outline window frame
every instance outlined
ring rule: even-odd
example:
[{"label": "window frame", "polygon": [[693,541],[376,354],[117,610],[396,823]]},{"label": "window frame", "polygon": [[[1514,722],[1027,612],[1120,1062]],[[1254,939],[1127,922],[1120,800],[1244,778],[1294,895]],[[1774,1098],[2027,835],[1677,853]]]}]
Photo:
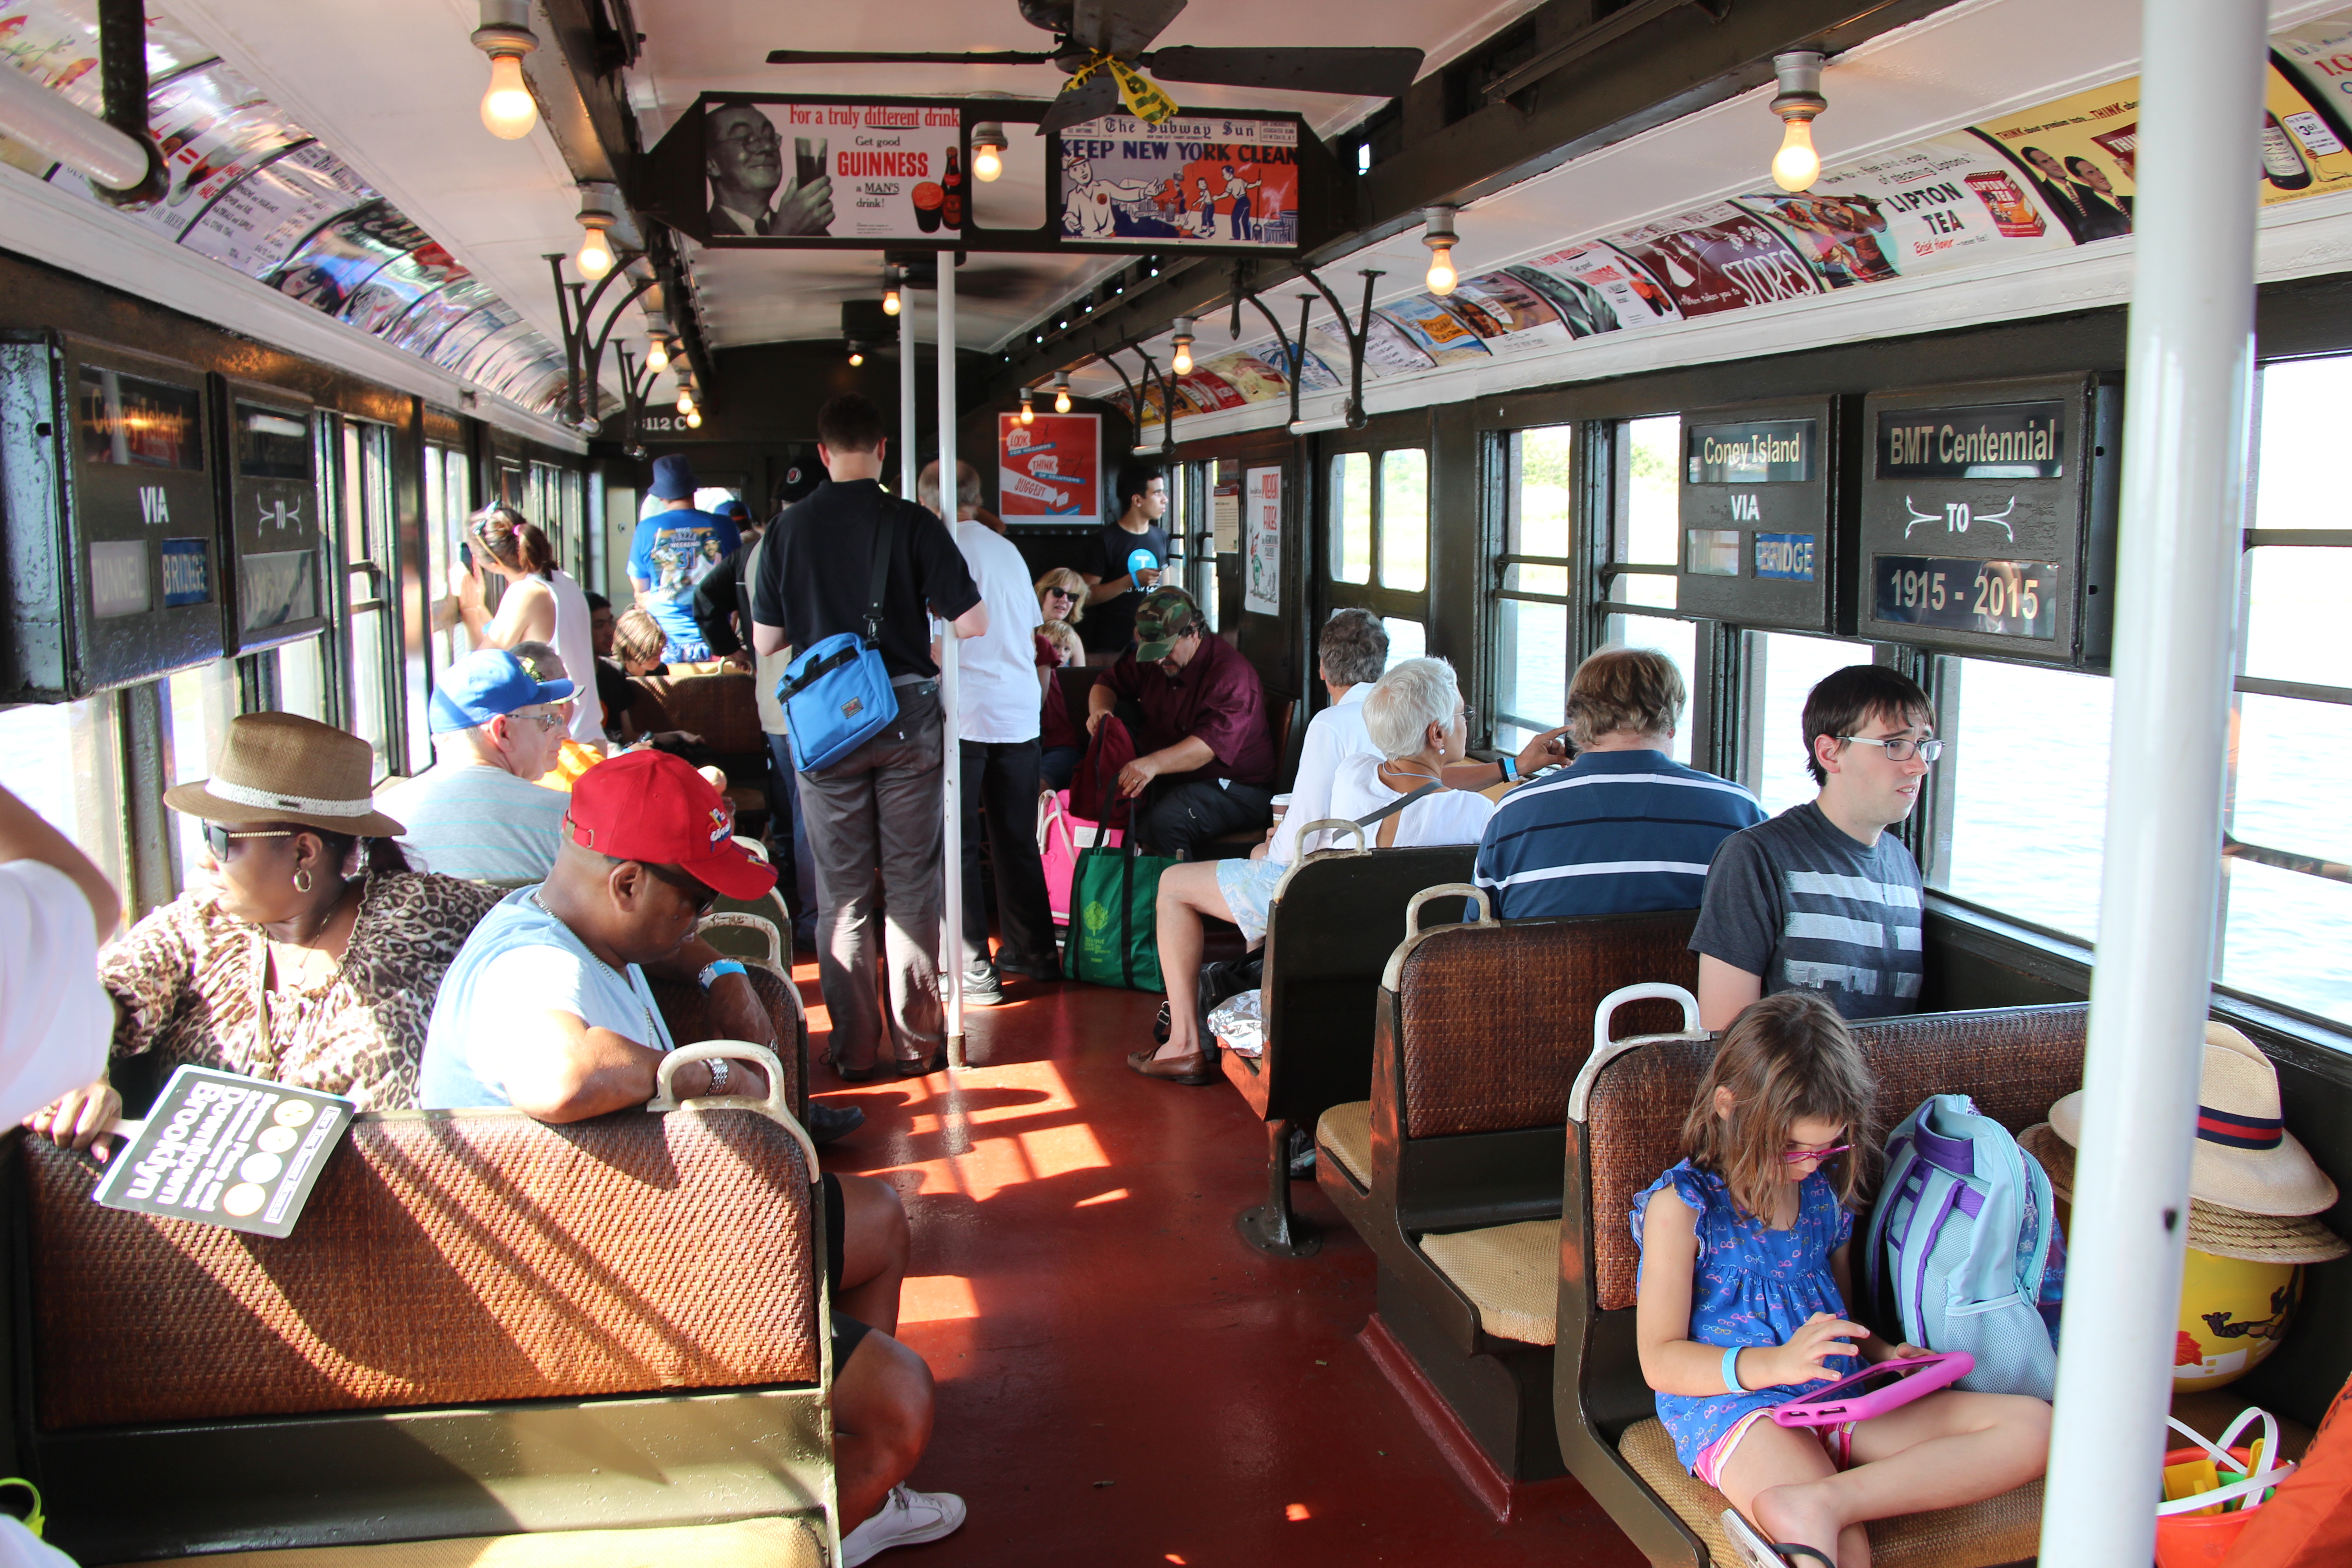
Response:
[{"label": "window frame", "polygon": [[[1434,496],[1438,468],[1427,437],[1417,439],[1361,439],[1327,447],[1320,452],[1323,525],[1320,570],[1325,616],[1340,608],[1363,608],[1385,619],[1411,620],[1423,627],[1425,642],[1435,652],[1432,611],[1435,538]],[[1392,453],[1410,451],[1422,455],[1428,514],[1423,538],[1423,585],[1418,589],[1391,588],[1382,579],[1382,563],[1386,458]],[[1343,581],[1337,574],[1343,525],[1344,487],[1340,478],[1342,464],[1352,456],[1367,458],[1370,466],[1370,532],[1367,583]]]}]

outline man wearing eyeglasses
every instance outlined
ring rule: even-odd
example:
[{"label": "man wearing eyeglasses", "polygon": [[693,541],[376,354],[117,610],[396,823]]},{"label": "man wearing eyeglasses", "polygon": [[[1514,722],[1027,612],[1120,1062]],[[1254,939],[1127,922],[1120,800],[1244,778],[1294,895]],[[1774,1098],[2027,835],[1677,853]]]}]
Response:
[{"label": "man wearing eyeglasses", "polygon": [[713,237],[826,235],[833,220],[829,174],[785,185],[781,136],[773,123],[755,106],[737,103],[712,110],[706,120],[706,170],[713,200],[707,217]]},{"label": "man wearing eyeglasses", "polygon": [[1713,858],[1691,947],[1700,956],[1698,994],[1702,1026],[1720,1030],[1763,994],[1801,989],[1818,991],[1849,1020],[1916,1012],[1923,982],[1921,879],[1908,849],[1887,831],[1907,819],[1944,742],[1934,738],[1934,710],[1925,692],[1906,675],[1877,665],[1857,665],[1830,674],[1810,692],[1801,716],[1810,771],[1821,787],[1816,798],[1724,840]]},{"label": "man wearing eyeglasses", "polygon": [[574,689],[570,679],[539,681],[509,650],[483,648],[451,666],[438,680],[427,710],[437,761],[432,770],[384,795],[384,809],[408,826],[400,845],[425,869],[467,879],[512,881],[543,878],[553,865],[567,795],[535,783],[554,768],[565,736],[566,702]]}]

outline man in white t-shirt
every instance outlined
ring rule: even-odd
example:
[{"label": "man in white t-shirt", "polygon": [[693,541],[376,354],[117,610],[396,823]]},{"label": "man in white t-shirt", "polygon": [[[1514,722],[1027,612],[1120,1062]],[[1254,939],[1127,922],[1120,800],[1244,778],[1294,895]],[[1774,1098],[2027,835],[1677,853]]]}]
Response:
[{"label": "man in white t-shirt", "polygon": [[[1031,575],[1019,549],[975,518],[982,499],[980,476],[971,464],[958,462],[956,543],[989,610],[989,630],[959,645],[958,731],[961,773],[964,998],[974,1005],[995,1005],[1004,1001],[1001,977],[1005,972],[1045,983],[1060,979],[1050,907],[1036,841],[1042,691],[1036,668],[1034,632],[1039,610]],[[980,868],[982,810],[1003,942],[992,959]],[[939,466],[933,461],[918,480],[918,500],[937,513],[940,510]]]}]

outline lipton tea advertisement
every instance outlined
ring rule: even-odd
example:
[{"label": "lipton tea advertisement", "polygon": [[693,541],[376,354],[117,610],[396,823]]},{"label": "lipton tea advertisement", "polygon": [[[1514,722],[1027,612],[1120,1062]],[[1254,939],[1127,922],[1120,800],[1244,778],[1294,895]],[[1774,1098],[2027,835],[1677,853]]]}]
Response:
[{"label": "lipton tea advertisement", "polygon": [[1025,426],[1015,413],[999,416],[999,512],[1009,523],[1031,521],[1093,524],[1101,522],[1099,416],[1093,414],[1038,414]]}]

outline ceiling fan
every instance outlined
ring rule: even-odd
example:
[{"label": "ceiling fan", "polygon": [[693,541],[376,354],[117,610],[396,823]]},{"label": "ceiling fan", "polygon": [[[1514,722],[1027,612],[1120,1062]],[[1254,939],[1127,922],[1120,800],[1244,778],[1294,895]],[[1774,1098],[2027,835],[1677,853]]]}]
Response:
[{"label": "ceiling fan", "polygon": [[1412,47],[1148,47],[1183,9],[1188,0],[1016,0],[1023,18],[1055,37],[1055,47],[1043,51],[907,52],[774,50],[767,58],[769,64],[896,64],[917,63],[1054,65],[1069,78],[1040,125],[1040,134],[1101,117],[1120,109],[1122,74],[1140,77],[1140,67],[1169,81],[1387,98],[1402,96],[1418,74],[1423,52]]}]

